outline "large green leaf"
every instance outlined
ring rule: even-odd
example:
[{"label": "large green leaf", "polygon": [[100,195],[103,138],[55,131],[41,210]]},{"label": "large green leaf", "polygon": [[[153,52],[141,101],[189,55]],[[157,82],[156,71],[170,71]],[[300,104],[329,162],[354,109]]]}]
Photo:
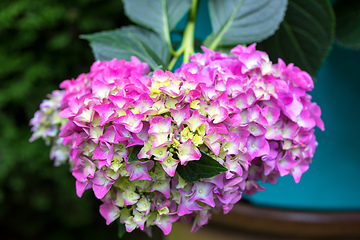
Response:
[{"label": "large green leaf", "polygon": [[191,4],[191,0],[123,0],[125,12],[126,15],[135,23],[150,29],[157,33],[164,39],[170,40],[169,36],[169,32],[173,29],[179,20],[189,11]]},{"label": "large green leaf", "polygon": [[189,161],[186,166],[180,165],[178,165],[176,172],[186,181],[190,183],[192,183],[199,180],[203,178],[209,178],[217,175],[221,173],[222,172],[227,171],[227,168],[222,165],[217,161],[206,154],[202,152],[201,158],[198,160],[193,161]]},{"label": "large green leaf", "polygon": [[278,57],[282,59],[287,63],[293,63],[313,76],[315,75],[317,70],[330,49],[334,36],[335,21],[333,12],[331,6],[327,0],[313,0],[309,1],[299,0],[289,0],[288,7],[284,21],[282,22],[278,31],[273,36],[258,44],[257,48],[268,53],[273,62],[277,62]]},{"label": "large green leaf", "polygon": [[336,29],[336,39],[338,43],[342,46],[356,49],[360,49],[360,1],[356,1],[342,0],[343,1],[338,1],[334,7],[337,24]]},{"label": "large green leaf", "polygon": [[170,56],[170,52],[164,39],[160,38],[157,34],[146,29],[136,26],[128,26],[114,30],[85,35],[81,35],[81,38],[88,40],[93,51],[94,55],[97,60],[110,60],[114,58],[128,60],[130,60],[131,56],[136,56],[140,61],[147,62],[152,69],[157,69],[159,65],[165,68]]},{"label": "large green leaf", "polygon": [[209,12],[213,31],[209,37],[205,41],[205,46],[212,48],[214,48],[219,45],[230,45],[256,42],[260,41],[272,35],[276,30],[283,19],[287,4],[287,0],[228,0],[224,1],[220,0],[209,0]]}]

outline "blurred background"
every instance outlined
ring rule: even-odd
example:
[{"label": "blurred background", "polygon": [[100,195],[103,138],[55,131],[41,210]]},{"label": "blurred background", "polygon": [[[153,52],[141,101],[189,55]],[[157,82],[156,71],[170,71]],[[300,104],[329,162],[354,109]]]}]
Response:
[{"label": "blurred background", "polygon": [[[27,142],[31,135],[29,122],[42,100],[64,80],[76,77],[83,72],[88,72],[94,59],[90,48],[85,40],[80,40],[78,35],[117,28],[130,23],[124,15],[121,1],[117,0],[104,1],[98,0],[16,0],[0,0],[0,195],[0,225],[1,239],[97,239],[101,238],[116,239],[118,229],[115,222],[108,227],[98,211],[100,203],[89,190],[79,199],[75,193],[75,180],[69,172],[69,166],[54,167],[53,162],[49,160],[49,149],[41,139],[31,143]],[[291,208],[336,210],[341,209],[360,209],[359,184],[360,160],[357,152],[360,132],[358,125],[360,101],[358,95],[360,77],[358,67],[360,60],[360,52],[335,46],[319,72],[314,92],[314,99],[322,108],[326,132],[316,131],[319,146],[312,165],[297,186],[290,177],[280,179],[277,186],[267,186],[267,191],[248,198],[251,202],[262,205]],[[130,235],[125,235],[125,239],[147,239],[145,234],[138,232]],[[210,27],[206,26],[202,30],[208,31]]]},{"label": "blurred background", "polygon": [[[86,192],[81,199],[76,196],[74,179],[70,173],[68,165],[57,167],[53,167],[53,162],[49,160],[49,149],[41,139],[29,144],[28,140],[31,135],[29,121],[43,99],[53,90],[58,88],[59,83],[66,79],[76,78],[81,72],[88,72],[94,59],[90,48],[85,40],[80,40],[78,35],[113,29],[130,23],[124,15],[121,1],[117,0],[106,1],[96,0],[39,0],[35,1],[27,0],[0,0],[0,7],[0,172],[0,225],[1,239],[98,239],[102,238],[117,239],[117,224],[106,225],[98,210],[100,203],[91,192]],[[139,234],[131,235],[131,238],[146,239],[146,235]]]}]

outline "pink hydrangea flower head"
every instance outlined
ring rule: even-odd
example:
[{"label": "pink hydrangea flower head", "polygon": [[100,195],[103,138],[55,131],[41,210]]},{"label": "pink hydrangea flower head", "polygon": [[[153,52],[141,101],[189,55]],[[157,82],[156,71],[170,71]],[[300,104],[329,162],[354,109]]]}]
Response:
[{"label": "pink hydrangea flower head", "polygon": [[[240,45],[231,50],[232,56],[203,48],[204,53],[197,53],[190,57],[190,63],[184,64],[173,73],[158,69],[149,77],[149,66],[134,57],[129,60],[96,61],[92,66],[89,73],[82,74],[77,78],[60,83],[61,91],[55,91],[43,102],[31,121],[33,134],[30,141],[41,138],[52,146],[51,155],[55,160],[55,165],[69,161],[76,184],[76,193],[80,198],[86,189],[92,189],[96,198],[101,199],[100,213],[109,224],[119,218],[129,233],[137,228],[146,231],[153,225],[157,225],[166,235],[171,231],[172,223],[179,220],[193,223],[191,232],[195,231],[208,222],[212,209],[228,213],[244,194],[254,194],[264,190],[259,181],[276,183],[278,176],[291,175],[297,183],[311,162],[317,144],[314,132],[315,125],[324,131],[320,107],[311,101],[311,97],[307,92],[313,88],[313,82],[309,75],[292,64],[286,65],[280,58],[277,64],[273,64],[266,53],[256,50],[256,43],[246,47]],[[212,166],[223,167],[223,172],[213,175],[207,173]]]}]

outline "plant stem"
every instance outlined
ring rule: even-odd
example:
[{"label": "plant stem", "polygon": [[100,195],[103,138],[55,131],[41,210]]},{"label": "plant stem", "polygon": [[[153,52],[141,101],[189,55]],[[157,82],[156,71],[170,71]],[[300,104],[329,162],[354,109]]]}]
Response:
[{"label": "plant stem", "polygon": [[168,70],[171,71],[173,68],[178,59],[178,56],[174,56],[171,60],[168,66]]},{"label": "plant stem", "polygon": [[183,62],[185,63],[189,62],[189,56],[194,54],[195,53],[194,46],[194,37],[195,23],[198,0],[192,0],[192,2],[188,20],[187,24],[185,28],[182,41],[180,47],[177,51],[171,50],[171,53],[173,56],[168,66],[168,70],[171,71],[175,64],[181,54],[184,54],[183,58]]},{"label": "plant stem", "polygon": [[198,4],[198,0],[193,0],[192,3],[190,11],[189,16],[188,22],[185,29],[184,34],[182,45],[184,45],[184,53],[183,62],[185,63],[189,62],[189,56],[195,53],[194,48],[194,37],[195,23],[197,8]]},{"label": "plant stem", "polygon": [[174,51],[174,50],[172,46],[171,40],[170,37],[169,25],[168,24],[168,19],[166,5],[166,0],[162,0],[162,5],[163,9],[162,9],[164,13],[164,17],[163,19],[165,23],[164,26],[164,30],[166,41],[169,47],[169,49],[172,55]]}]

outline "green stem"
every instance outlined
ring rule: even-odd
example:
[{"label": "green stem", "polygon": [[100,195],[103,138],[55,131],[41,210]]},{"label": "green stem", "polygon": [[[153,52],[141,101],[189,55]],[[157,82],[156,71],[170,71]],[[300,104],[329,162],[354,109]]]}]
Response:
[{"label": "green stem", "polygon": [[174,50],[172,53],[173,57],[174,56],[171,60],[168,66],[168,70],[171,71],[173,68],[180,55],[184,52],[184,47],[182,44],[179,49],[175,52]]},{"label": "green stem", "polygon": [[185,63],[189,62],[189,56],[195,53],[194,46],[194,39],[195,23],[197,8],[198,4],[198,0],[193,0],[192,3],[190,12],[188,22],[185,29],[184,34],[182,45],[184,45],[184,53],[183,62]]},{"label": "green stem", "polygon": [[171,71],[172,71],[173,68],[178,59],[178,56],[174,56],[171,60],[168,66],[168,70]]},{"label": "green stem", "polygon": [[164,20],[163,18],[165,24],[164,25],[164,30],[166,41],[169,47],[171,54],[174,52],[174,49],[173,49],[170,37],[170,34],[168,22],[167,9],[166,4],[166,0],[162,0],[162,5],[163,9],[162,10],[164,14],[163,16]]},{"label": "green stem", "polygon": [[179,49],[175,52],[175,51],[171,49],[171,53],[173,56],[168,66],[168,70],[171,71],[175,64],[181,54],[184,54],[183,58],[183,62],[185,63],[189,62],[189,56],[194,54],[195,53],[194,46],[194,39],[195,23],[198,0],[192,0],[192,2],[188,20],[187,24],[185,28],[182,41]]}]

